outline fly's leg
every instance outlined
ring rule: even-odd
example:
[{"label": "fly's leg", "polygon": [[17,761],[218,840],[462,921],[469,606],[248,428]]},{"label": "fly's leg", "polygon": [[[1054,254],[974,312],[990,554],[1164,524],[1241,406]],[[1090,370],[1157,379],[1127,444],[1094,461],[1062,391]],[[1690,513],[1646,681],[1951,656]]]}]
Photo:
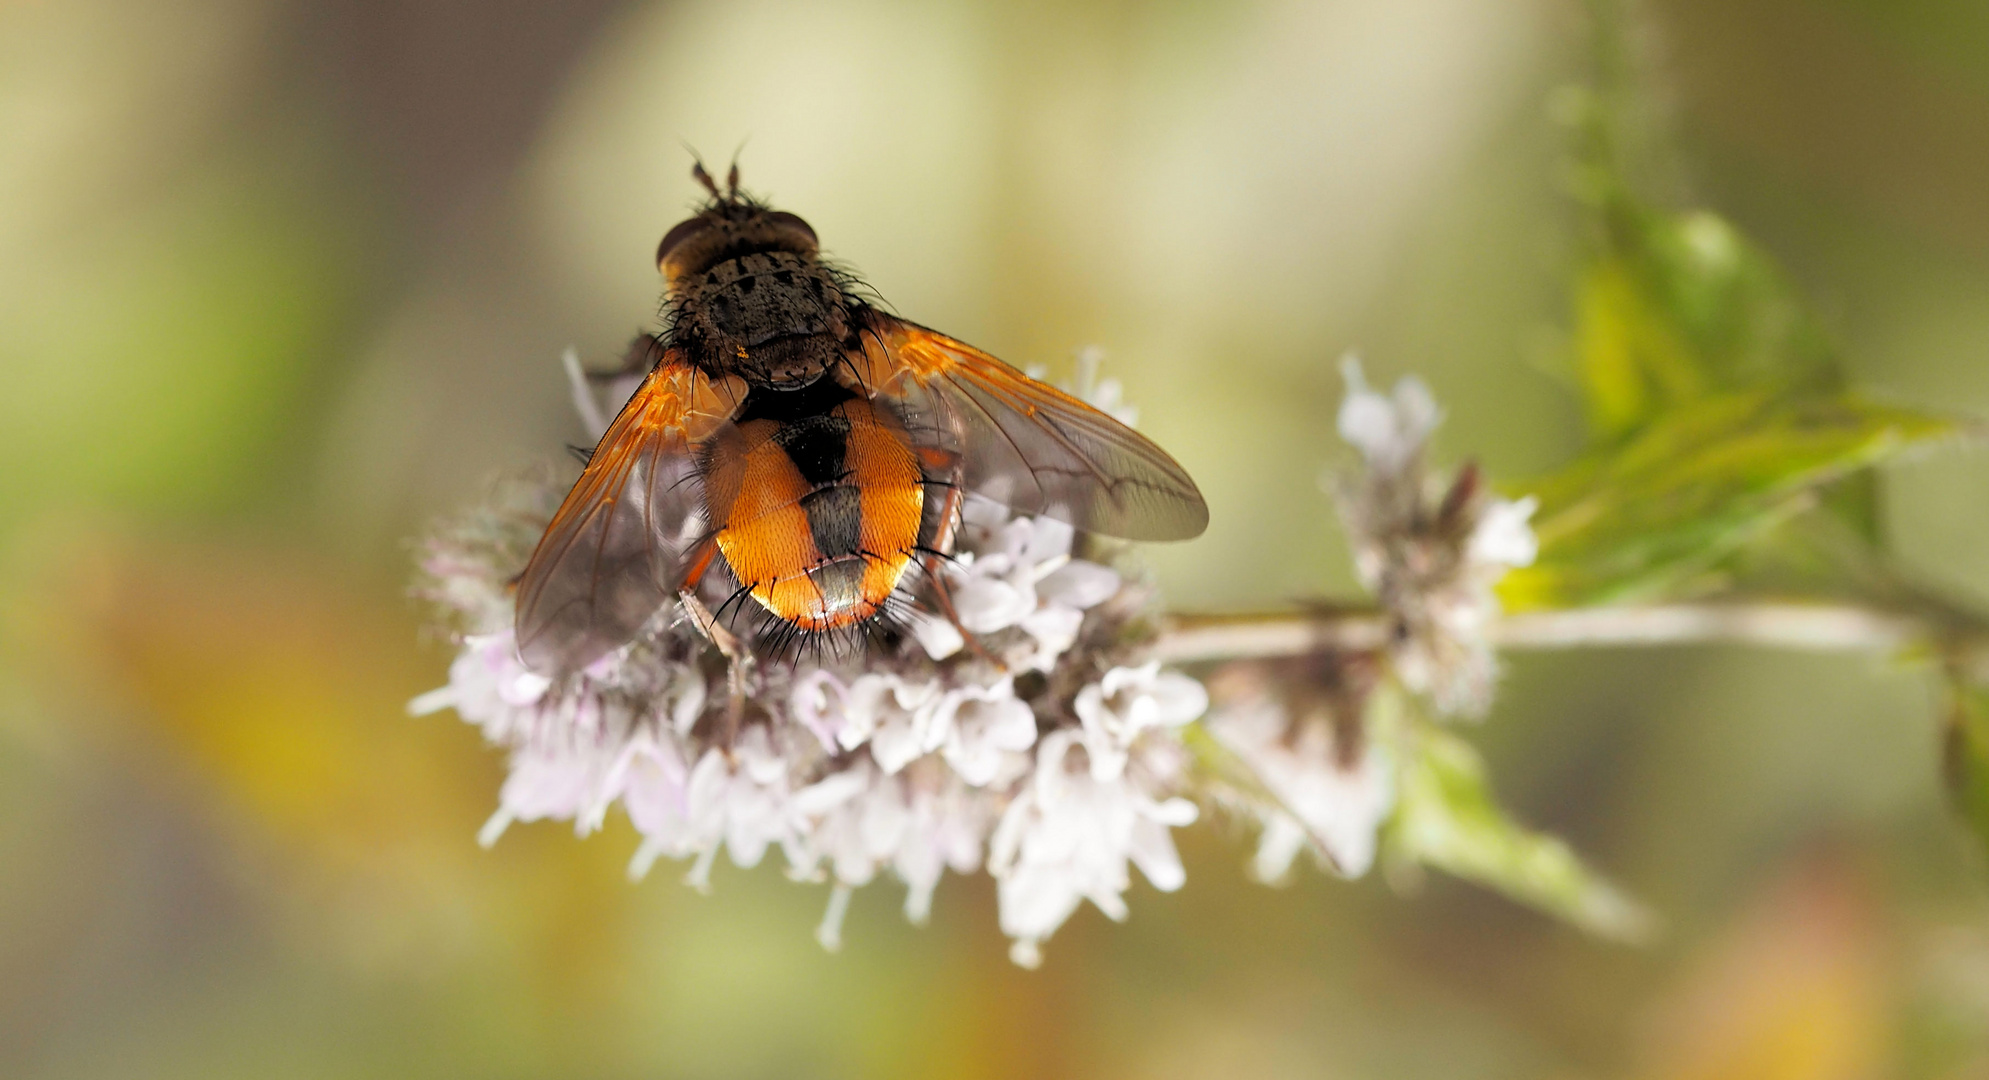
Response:
[{"label": "fly's leg", "polygon": [[1006,665],[992,654],[979,642],[978,637],[963,626],[953,603],[940,566],[941,558],[935,555],[927,555],[924,561],[924,570],[932,586],[935,599],[942,614],[962,638],[965,645],[975,656],[991,664],[999,670],[1005,670]]},{"label": "fly's leg", "polygon": [[694,551],[689,570],[678,589],[680,602],[695,628],[718,649],[728,664],[728,697],[721,744],[729,749],[733,745],[743,717],[753,658],[738,637],[721,624],[714,614],[695,592],[697,585],[707,571],[716,552],[716,543],[708,539]]},{"label": "fly's leg", "polygon": [[[962,493],[958,483],[949,483],[944,487],[945,495],[928,553],[922,563],[925,576],[931,584],[935,600],[942,614],[961,636],[965,645],[974,655],[1001,670],[1006,666],[982,645],[975,634],[967,630],[961,622],[943,571],[941,552],[950,552],[960,520]],[[957,455],[937,450],[925,450],[920,452],[928,471],[957,478]]]}]

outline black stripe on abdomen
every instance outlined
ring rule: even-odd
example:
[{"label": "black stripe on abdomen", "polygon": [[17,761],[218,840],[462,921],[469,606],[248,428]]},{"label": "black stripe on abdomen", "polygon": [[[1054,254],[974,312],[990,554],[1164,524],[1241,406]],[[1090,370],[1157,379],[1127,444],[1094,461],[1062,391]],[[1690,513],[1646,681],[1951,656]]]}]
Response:
[{"label": "black stripe on abdomen", "polygon": [[829,559],[857,554],[860,546],[861,532],[861,502],[859,490],[853,486],[836,485],[819,489],[802,498],[799,503],[807,518],[814,543],[820,555]]}]

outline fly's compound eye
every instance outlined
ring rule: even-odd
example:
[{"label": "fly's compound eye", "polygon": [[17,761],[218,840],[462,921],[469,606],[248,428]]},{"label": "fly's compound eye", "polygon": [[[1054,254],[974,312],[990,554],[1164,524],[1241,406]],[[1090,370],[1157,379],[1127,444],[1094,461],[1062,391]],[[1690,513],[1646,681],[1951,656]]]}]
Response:
[{"label": "fly's compound eye", "polygon": [[819,246],[816,234],[810,225],[797,215],[783,211],[774,211],[768,214],[768,221],[777,226],[797,231],[806,237],[811,246]]},{"label": "fly's compound eye", "polygon": [[657,250],[656,262],[660,266],[669,258],[673,251],[695,236],[703,232],[710,227],[710,222],[701,216],[691,218],[679,223],[666,233]]}]

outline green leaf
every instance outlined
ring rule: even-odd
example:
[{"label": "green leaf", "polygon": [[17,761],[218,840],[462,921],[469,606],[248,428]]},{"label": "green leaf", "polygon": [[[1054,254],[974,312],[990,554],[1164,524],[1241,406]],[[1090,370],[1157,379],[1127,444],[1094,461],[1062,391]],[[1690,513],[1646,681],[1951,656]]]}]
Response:
[{"label": "green leaf", "polygon": [[1817,504],[1820,490],[1920,443],[1958,433],[1961,422],[1934,413],[1880,404],[1848,392],[1790,396],[1763,387],[1716,393],[1673,406],[1620,445],[1591,452],[1560,472],[1521,488],[1541,500],[1533,522],[1542,547],[1535,565],[1509,573],[1498,589],[1509,610],[1651,599],[1676,590],[1788,517]]},{"label": "green leaf", "polygon": [[1574,352],[1593,434],[1591,452],[1558,473],[1519,488],[1541,500],[1533,522],[1542,547],[1536,565],[1509,574],[1499,586],[1501,600],[1512,610],[1657,599],[1719,581],[1723,562],[1742,550],[1766,550],[1775,527],[1812,508],[1821,508],[1872,546],[1880,541],[1878,480],[1868,468],[1915,444],[1957,432],[1963,426],[1954,418],[1873,403],[1844,389],[1836,357],[1779,268],[1725,221],[1709,212],[1666,213],[1640,205],[1600,163],[1590,194],[1596,242],[1576,287]]},{"label": "green leaf", "polygon": [[1827,486],[1822,495],[1822,511],[1870,548],[1884,548],[1886,541],[1883,477],[1876,470],[1864,470]]},{"label": "green leaf", "polygon": [[1654,919],[1646,909],[1585,867],[1564,841],[1525,829],[1510,819],[1494,802],[1479,755],[1465,740],[1426,722],[1417,724],[1400,744],[1410,750],[1399,772],[1399,801],[1382,839],[1390,857],[1432,867],[1488,887],[1603,937],[1632,942],[1647,940],[1654,931]]},{"label": "green leaf", "polygon": [[1598,246],[1576,287],[1574,345],[1595,443],[1612,446],[1681,407],[1718,393],[1749,388],[1781,392],[1833,390],[1841,383],[1834,354],[1778,268],[1722,218],[1703,210],[1677,214],[1651,211],[1619,193],[1604,197],[1597,208]]},{"label": "green leaf", "polygon": [[1944,764],[1950,795],[1965,823],[1980,841],[1989,846],[1989,690],[1954,676],[1950,682],[1949,720],[1944,747]]}]

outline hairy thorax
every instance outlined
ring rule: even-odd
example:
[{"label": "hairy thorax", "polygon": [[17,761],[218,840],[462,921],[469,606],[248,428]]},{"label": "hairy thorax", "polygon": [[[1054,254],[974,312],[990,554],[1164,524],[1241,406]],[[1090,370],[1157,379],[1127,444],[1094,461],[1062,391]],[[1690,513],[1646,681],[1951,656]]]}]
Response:
[{"label": "hairy thorax", "polygon": [[712,365],[714,374],[735,374],[758,386],[785,387],[803,386],[820,377],[838,355],[848,330],[845,296],[831,272],[811,259],[782,250],[747,254],[715,264],[681,283],[677,334],[680,341],[698,346],[690,354]]}]

